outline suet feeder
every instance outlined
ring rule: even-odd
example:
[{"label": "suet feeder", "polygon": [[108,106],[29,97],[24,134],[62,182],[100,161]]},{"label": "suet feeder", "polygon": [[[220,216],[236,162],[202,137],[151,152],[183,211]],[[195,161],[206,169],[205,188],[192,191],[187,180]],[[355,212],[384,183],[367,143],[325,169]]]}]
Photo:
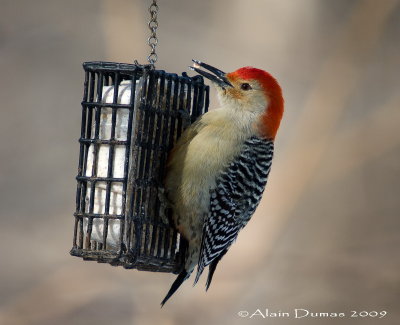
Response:
[{"label": "suet feeder", "polygon": [[82,104],[82,119],[76,201],[75,223],[72,255],[104,263],[142,270],[177,273],[182,266],[185,254],[185,243],[175,229],[167,222],[170,212],[160,198],[168,153],[185,128],[189,126],[196,118],[207,111],[208,105],[209,88],[205,85],[201,76],[191,78],[184,74],[180,76],[160,70],[155,70],[153,65],[126,64],[107,62],[87,62],[83,64],[85,73],[84,92]]}]

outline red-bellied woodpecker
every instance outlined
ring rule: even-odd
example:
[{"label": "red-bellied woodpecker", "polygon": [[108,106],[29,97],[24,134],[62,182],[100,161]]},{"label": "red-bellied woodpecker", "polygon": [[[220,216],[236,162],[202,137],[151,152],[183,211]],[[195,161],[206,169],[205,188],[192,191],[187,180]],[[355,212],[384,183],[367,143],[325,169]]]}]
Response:
[{"label": "red-bellied woodpecker", "polygon": [[215,83],[220,101],[222,107],[210,111],[202,116],[185,131],[169,155],[165,185],[166,195],[173,209],[173,220],[178,231],[188,242],[188,250],[184,267],[161,304],[163,305],[179,287],[191,274],[197,264],[196,284],[205,267],[209,265],[209,270],[206,288],[210,285],[216,266],[236,238],[239,232],[249,221],[260,201],[270,171],[273,155],[274,141],[283,113],[284,102],[281,89],[275,78],[265,71],[251,67],[245,67],[228,74],[200,61],[194,60],[194,66],[190,68]]}]

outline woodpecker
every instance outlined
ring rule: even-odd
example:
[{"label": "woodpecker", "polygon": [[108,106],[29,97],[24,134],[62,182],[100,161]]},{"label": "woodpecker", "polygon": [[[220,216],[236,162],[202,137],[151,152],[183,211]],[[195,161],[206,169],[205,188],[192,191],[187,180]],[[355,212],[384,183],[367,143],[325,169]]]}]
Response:
[{"label": "woodpecker", "polygon": [[284,103],[281,88],[275,78],[265,71],[251,67],[244,67],[230,73],[226,73],[201,61],[193,60],[194,64],[190,69],[207,78],[215,84],[221,106],[199,117],[191,126],[186,129],[170,153],[168,158],[165,182],[165,195],[173,211],[173,219],[176,229],[189,243],[184,267],[161,303],[162,307],[186,279],[188,279],[197,264],[197,273],[194,284],[198,281],[205,267],[210,266],[205,290],[208,290],[218,263],[238,236],[239,231],[246,225],[255,211],[261,199],[271,167],[274,147],[274,140],[283,115]]}]

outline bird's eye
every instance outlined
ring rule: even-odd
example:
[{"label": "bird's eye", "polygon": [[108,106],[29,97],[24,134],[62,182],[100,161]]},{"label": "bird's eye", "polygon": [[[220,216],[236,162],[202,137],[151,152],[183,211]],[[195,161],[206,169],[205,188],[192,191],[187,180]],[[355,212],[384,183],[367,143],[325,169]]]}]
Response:
[{"label": "bird's eye", "polygon": [[252,88],[250,84],[248,83],[242,83],[241,85],[241,89],[247,91],[247,90],[251,90]]}]

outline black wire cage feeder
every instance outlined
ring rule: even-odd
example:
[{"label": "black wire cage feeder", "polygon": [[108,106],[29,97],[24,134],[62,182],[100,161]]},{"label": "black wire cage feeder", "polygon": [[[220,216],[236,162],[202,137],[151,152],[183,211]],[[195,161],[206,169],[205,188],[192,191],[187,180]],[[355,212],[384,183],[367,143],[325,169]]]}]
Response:
[{"label": "black wire cage feeder", "polygon": [[185,255],[186,243],[168,221],[171,211],[162,202],[160,198],[168,153],[185,128],[189,126],[197,117],[207,111],[209,90],[200,76],[191,78],[184,74],[180,76],[160,70],[155,70],[152,65],[126,64],[107,62],[87,62],[83,64],[85,72],[84,92],[82,104],[82,118],[76,200],[75,222],[72,255],[85,259],[142,270],[177,273],[182,267]]}]

